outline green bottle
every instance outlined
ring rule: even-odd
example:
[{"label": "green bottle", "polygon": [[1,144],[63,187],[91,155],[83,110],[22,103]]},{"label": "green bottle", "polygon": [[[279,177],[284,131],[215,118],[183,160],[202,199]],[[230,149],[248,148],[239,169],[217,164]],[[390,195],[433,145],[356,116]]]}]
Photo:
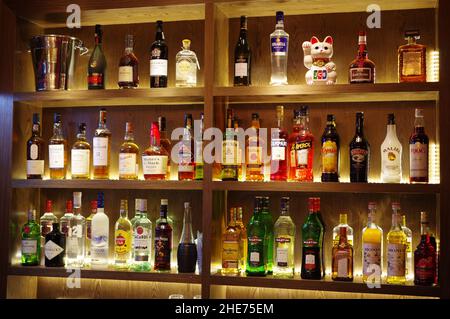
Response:
[{"label": "green bottle", "polygon": [[274,228],[274,224],[272,215],[269,209],[269,203],[270,205],[269,197],[263,197],[262,200],[263,202],[261,214],[261,220],[265,227],[266,231],[266,235],[265,246],[266,252],[265,256],[266,256],[267,271],[268,275],[273,273],[273,262]]},{"label": "green bottle", "polygon": [[247,257],[246,274],[249,276],[265,276],[267,271],[266,256],[266,239],[267,241],[265,226],[261,218],[261,213],[263,206],[263,197],[255,197],[255,203],[254,214],[251,219],[248,225],[247,229],[248,245],[247,252]]},{"label": "green bottle", "polygon": [[21,264],[24,266],[32,266],[39,265],[40,263],[41,248],[40,227],[35,221],[36,211],[31,209],[28,213],[28,221],[22,228],[21,234],[22,240],[21,253]]}]

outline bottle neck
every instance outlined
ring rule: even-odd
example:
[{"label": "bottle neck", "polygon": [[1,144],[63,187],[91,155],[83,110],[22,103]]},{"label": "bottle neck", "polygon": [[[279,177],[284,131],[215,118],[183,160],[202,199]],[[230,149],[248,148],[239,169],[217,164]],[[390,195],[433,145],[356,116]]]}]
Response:
[{"label": "bottle neck", "polygon": [[396,134],[396,124],[388,124],[387,127],[387,135],[394,137],[398,136]]},{"label": "bottle neck", "polygon": [[32,131],[32,136],[35,137],[40,137],[40,125],[38,123],[34,123],[36,124],[33,124]]},{"label": "bottle neck", "polygon": [[282,129],[284,128],[284,116],[281,114],[277,114],[277,128],[281,130]]},{"label": "bottle neck", "polygon": [[422,132],[420,133],[424,132],[424,121],[423,117],[416,117],[415,119],[414,128],[415,126],[415,131],[418,132]]},{"label": "bottle neck", "polygon": [[95,45],[101,47],[102,45],[102,37],[100,35],[96,35],[95,38]]},{"label": "bottle neck", "polygon": [[309,131],[309,117],[307,116],[300,116],[299,121],[299,125],[301,130],[308,131]]},{"label": "bottle neck", "polygon": [[275,28],[277,30],[284,30],[284,21],[282,20],[278,20],[280,21],[277,21]]},{"label": "bottle neck", "polygon": [[407,40],[408,45],[412,45],[416,44],[416,40],[415,37],[408,37]]},{"label": "bottle neck", "polygon": [[166,205],[162,205],[160,209],[160,218],[164,220],[167,220],[167,207]]},{"label": "bottle neck", "polygon": [[362,59],[366,59],[368,57],[367,44],[366,40],[366,36],[361,36],[360,34],[359,39],[359,45],[358,54],[358,58]]},{"label": "bottle neck", "polygon": [[58,123],[54,123],[53,132],[54,137],[62,137],[62,126],[60,122],[56,122]]},{"label": "bottle neck", "polygon": [[340,216],[339,221],[341,225],[347,225],[347,214],[340,214]]},{"label": "bottle neck", "polygon": [[133,142],[134,140],[134,135],[133,131],[130,131],[126,130],[124,138],[125,141]]},{"label": "bottle neck", "polygon": [[194,238],[192,229],[192,225],[191,208],[189,207],[185,208],[184,215],[183,226],[180,243],[194,243]]},{"label": "bottle neck", "polygon": [[244,43],[242,42],[246,42],[247,38],[247,29],[241,27],[239,37],[239,42]]},{"label": "bottle neck", "polygon": [[392,228],[395,229],[400,229],[401,231],[401,217],[398,211],[399,210],[394,209],[393,211],[392,218]]},{"label": "bottle neck", "polygon": [[347,244],[347,231],[346,227],[340,227],[339,240],[339,244]]},{"label": "bottle neck", "polygon": [[376,210],[372,209],[370,209],[368,215],[368,226],[370,226],[374,224],[375,224],[375,222]]},{"label": "bottle neck", "polygon": [[164,33],[162,30],[162,27],[158,27],[156,33],[155,40],[158,41],[163,41],[165,40]]},{"label": "bottle neck", "polygon": [[364,123],[362,119],[360,118],[359,118],[356,123],[356,127],[355,134],[359,136],[363,136],[364,135],[363,124]]}]

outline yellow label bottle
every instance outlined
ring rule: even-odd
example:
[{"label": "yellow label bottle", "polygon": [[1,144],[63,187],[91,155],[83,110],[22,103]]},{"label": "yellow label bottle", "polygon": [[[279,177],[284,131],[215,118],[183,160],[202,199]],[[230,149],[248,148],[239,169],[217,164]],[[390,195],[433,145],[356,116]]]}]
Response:
[{"label": "yellow label bottle", "polygon": [[387,236],[387,284],[405,284],[406,280],[406,259],[407,237],[401,227],[401,216],[399,213],[400,207],[399,203],[393,203],[392,206],[393,211],[392,220],[392,226]]},{"label": "yellow label bottle", "polygon": [[128,219],[128,205],[127,200],[121,200],[120,216],[115,225],[114,248],[114,264],[116,268],[121,269],[128,269],[131,257],[131,239],[132,227],[131,223]]},{"label": "yellow label bottle", "polygon": [[376,215],[376,204],[372,202],[369,205],[368,221],[367,225],[362,232],[362,254],[363,276],[363,282],[381,282],[382,267],[383,261],[383,230],[375,223]]}]

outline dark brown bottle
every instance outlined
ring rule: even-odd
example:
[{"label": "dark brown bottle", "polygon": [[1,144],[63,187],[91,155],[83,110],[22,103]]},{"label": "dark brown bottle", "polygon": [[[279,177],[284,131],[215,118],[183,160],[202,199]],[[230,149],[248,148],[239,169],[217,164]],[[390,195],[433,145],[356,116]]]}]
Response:
[{"label": "dark brown bottle", "polygon": [[168,199],[162,199],[160,209],[160,218],[157,220],[155,230],[155,257],[154,270],[159,271],[170,271],[171,267],[172,238],[172,228],[169,223],[167,215],[168,209]]},{"label": "dark brown bottle", "polygon": [[44,172],[44,141],[41,137],[40,132],[40,119],[38,113],[34,113],[33,118],[32,135],[27,142],[27,179],[42,179]]},{"label": "dark brown bottle", "polygon": [[251,51],[249,43],[247,37],[247,16],[241,16],[240,21],[240,32],[238,41],[235,48],[234,65],[234,86],[247,86],[251,85]]},{"label": "dark brown bottle", "polygon": [[95,47],[90,58],[88,66],[88,90],[97,89],[105,89],[106,59],[102,49],[102,34],[101,25],[95,25]]},{"label": "dark brown bottle", "polygon": [[53,223],[53,227],[52,231],[45,236],[45,245],[44,249],[45,259],[45,267],[64,267],[64,258],[66,245],[65,240],[65,235],[59,229],[59,223]]},{"label": "dark brown bottle", "polygon": [[363,112],[358,112],[356,115],[356,130],[355,135],[353,139],[350,144],[349,150],[350,156],[350,182],[355,183],[367,183],[368,181],[369,168],[370,154],[370,146],[363,133],[364,116]]},{"label": "dark brown bottle", "polygon": [[339,182],[339,163],[340,145],[340,141],[339,136],[336,129],[335,116],[332,114],[327,114],[327,125],[322,136],[322,145],[321,149],[322,165],[322,169],[321,182]]},{"label": "dark brown bottle", "polygon": [[125,49],[124,54],[121,58],[119,63],[118,86],[121,88],[138,88],[139,84],[138,60],[133,51],[134,47],[134,42],[133,35],[127,35],[125,41]]},{"label": "dark brown bottle", "polygon": [[167,45],[165,41],[163,30],[163,22],[159,20],[156,23],[156,38],[151,47],[150,68],[150,87],[153,88],[167,87],[168,81],[168,49]]}]

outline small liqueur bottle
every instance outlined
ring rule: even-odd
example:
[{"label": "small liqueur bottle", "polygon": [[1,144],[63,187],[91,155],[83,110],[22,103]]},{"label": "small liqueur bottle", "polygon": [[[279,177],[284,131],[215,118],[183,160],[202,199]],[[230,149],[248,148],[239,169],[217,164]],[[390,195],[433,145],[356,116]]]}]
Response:
[{"label": "small liqueur bottle", "polygon": [[346,233],[347,229],[346,227],[340,227],[339,241],[338,244],[333,246],[332,253],[332,280],[339,281],[353,281],[353,249],[352,245],[348,242]]},{"label": "small liqueur bottle", "polygon": [[85,241],[86,223],[86,219],[81,215],[82,209],[81,210],[82,204],[82,192],[73,192],[73,217],[69,221],[69,230],[68,234],[66,238],[66,267],[80,268],[84,266],[85,260]]},{"label": "small liqueur bottle", "polygon": [[358,54],[355,60],[352,61],[349,67],[349,83],[355,84],[356,83],[375,83],[375,64],[368,58],[367,45],[367,40],[366,31],[359,31],[358,42],[359,47]]},{"label": "small liqueur bottle", "polygon": [[428,216],[426,212],[421,212],[421,240],[414,253],[414,284],[424,286],[431,286],[435,284],[435,280],[437,276],[436,272],[437,266],[437,259],[436,240],[429,228]]},{"label": "small liqueur bottle", "polygon": [[290,161],[289,181],[307,182],[313,182],[313,156],[314,148],[313,146],[314,138],[309,128],[309,106],[302,106],[300,111],[294,111],[294,124],[293,131],[289,138]]},{"label": "small liqueur bottle", "polygon": [[284,119],[284,106],[277,106],[276,111],[277,127],[274,129],[272,129],[271,138],[271,160],[270,181],[286,181],[288,173],[287,169],[288,165],[288,134],[285,128]]},{"label": "small liqueur bottle", "polygon": [[387,284],[405,284],[406,280],[406,259],[407,237],[401,226],[400,203],[392,203],[392,208],[393,212],[392,217],[392,226],[387,236]]},{"label": "small liqueur bottle", "polygon": [[342,213],[340,214],[339,215],[339,224],[333,228],[333,246],[338,245],[339,243],[340,228],[345,227],[346,229],[346,234],[348,243],[353,246],[353,229],[352,227],[348,225],[348,220],[347,215],[346,213]]},{"label": "small liqueur bottle", "polygon": [[274,228],[274,258],[273,273],[275,277],[292,278],[294,277],[295,270],[294,251],[295,241],[296,227],[289,215],[289,197],[281,197],[281,211],[280,216],[275,223]]},{"label": "small liqueur bottle", "polygon": [[363,130],[364,120],[364,116],[363,112],[357,112],[356,115],[356,130],[355,135],[351,142],[349,147],[350,161],[350,182],[355,183],[367,183],[368,179],[369,168],[370,152],[370,146],[368,142],[364,136]]},{"label": "small liqueur bottle", "polygon": [[411,135],[409,140],[410,162],[410,183],[428,183],[429,179],[428,168],[428,158],[429,156],[428,151],[429,139],[425,132],[424,125],[424,118],[422,109],[415,109],[415,118],[414,131]]},{"label": "small liqueur bottle", "polygon": [[106,127],[106,118],[107,112],[105,109],[101,109],[99,113],[99,118],[98,127],[95,131],[93,142],[93,163],[94,171],[93,173],[94,179],[109,179],[110,158],[111,150],[111,134],[110,130]]},{"label": "small liqueur bottle", "polygon": [[340,139],[336,129],[335,116],[332,114],[327,114],[327,124],[321,139],[321,151],[322,169],[321,182],[339,182],[339,170],[340,148]]},{"label": "small liqueur bottle", "polygon": [[236,208],[231,208],[230,212],[228,225],[222,235],[222,269],[221,271],[222,275],[238,275],[240,272],[241,255],[240,254],[240,239],[242,236],[241,230],[237,227],[236,222]]},{"label": "small liqueur bottle", "polygon": [[180,240],[177,251],[177,255],[178,273],[194,273],[196,268],[197,256],[197,247],[195,243],[192,228],[192,218],[191,207],[189,202],[184,202],[184,211],[183,226]]},{"label": "small liqueur bottle", "polygon": [[49,161],[50,179],[66,179],[67,159],[67,142],[63,134],[61,116],[59,113],[55,113],[54,116],[53,134],[49,141]]},{"label": "small liqueur bottle", "polygon": [[171,271],[171,263],[172,241],[172,228],[168,221],[167,217],[168,207],[168,199],[161,199],[160,214],[160,218],[156,221],[155,232],[155,259],[154,270],[159,271]]},{"label": "small liqueur bottle", "polygon": [[120,269],[128,269],[130,261],[131,255],[131,244],[132,228],[131,223],[128,218],[128,200],[120,200],[120,215],[118,219],[115,224],[114,241],[114,262],[115,268]]},{"label": "small liqueur bottle", "polygon": [[27,142],[27,169],[26,173],[27,175],[27,179],[42,179],[44,175],[44,149],[45,141],[41,138],[40,125],[40,118],[39,113],[33,113],[33,119],[32,134],[30,138]]},{"label": "small liqueur bottle", "polygon": [[194,152],[195,156],[194,160],[195,164],[194,173],[194,179],[197,180],[203,180],[204,175],[203,152],[203,144],[204,122],[204,115],[202,112],[200,116],[200,121],[196,121],[200,124],[198,130],[195,126],[195,132],[197,132],[194,136],[195,143],[194,145],[195,149]]},{"label": "small liqueur bottle", "polygon": [[267,259],[266,254],[267,250],[266,247],[269,243],[267,241],[265,225],[261,219],[261,214],[263,203],[263,198],[258,196],[255,199],[254,213],[247,227],[248,248],[247,257],[246,272],[247,276],[265,276],[267,271]]},{"label": "small liqueur bottle", "polygon": [[157,122],[153,122],[150,132],[150,146],[144,152],[142,158],[143,172],[145,180],[163,180],[167,179],[168,172],[169,158],[169,154],[165,148],[161,146],[160,139],[160,135]]},{"label": "small liqueur bottle", "polygon": [[152,234],[152,222],[148,219],[147,212],[147,199],[135,199],[135,210],[136,212],[131,224],[132,226],[133,241],[132,242],[133,248],[132,252],[133,260],[133,270],[138,271],[151,271],[151,260]]},{"label": "small liqueur bottle", "polygon": [[45,254],[45,267],[62,267],[66,264],[64,263],[65,247],[66,247],[65,242],[66,237],[59,229],[59,223],[53,223],[52,227],[52,231],[48,233],[45,237],[45,248],[44,246]]},{"label": "small liqueur bottle", "polygon": [[238,181],[238,164],[237,166],[238,158],[238,143],[233,126],[233,110],[229,108],[227,111],[227,115],[226,126],[223,138],[222,149],[222,168],[221,177],[222,181]]},{"label": "small liqueur bottle", "polygon": [[401,217],[401,228],[405,234],[406,236],[407,241],[406,250],[406,275],[408,280],[412,279],[414,271],[413,264],[413,238],[411,229],[407,227],[406,220],[406,215],[403,214]]},{"label": "small liqueur bottle", "polygon": [[[160,145],[166,150],[169,155],[168,171],[167,174],[168,178],[172,177],[171,176],[171,171],[175,171],[176,167],[175,168],[174,163],[176,161],[170,161],[172,149],[172,144],[167,131],[166,118],[162,116],[158,116],[158,126],[160,134]],[[171,167],[174,166],[173,168]]]},{"label": "small liqueur bottle", "polygon": [[288,53],[289,39],[289,35],[284,29],[284,13],[281,11],[276,11],[276,22],[275,31],[270,35],[271,47],[271,76],[270,85],[278,86],[279,85],[287,85],[288,83],[287,75]]},{"label": "small liqueur bottle", "polygon": [[411,30],[405,32],[405,39],[408,43],[399,47],[398,50],[398,68],[399,82],[426,82],[426,46],[416,43],[417,40],[420,39],[420,34],[418,30]]},{"label": "small liqueur bottle", "polygon": [[73,145],[71,151],[71,173],[72,179],[90,179],[90,165],[91,149],[91,145],[87,142],[86,135],[86,123],[80,123],[77,135],[77,139]]},{"label": "small liqueur bottle", "polygon": [[106,63],[106,59],[102,47],[102,37],[103,33],[101,29],[101,25],[95,25],[95,46],[89,61],[88,68],[88,90],[97,89],[104,89],[105,87]]},{"label": "small liqueur bottle", "polygon": [[91,263],[91,250],[92,230],[92,220],[95,215],[97,211],[97,200],[92,200],[90,203],[90,208],[91,212],[89,216],[86,219],[86,231],[85,246],[86,252],[85,263],[88,265],[92,264]]},{"label": "small liqueur bottle", "polygon": [[168,47],[165,41],[163,30],[163,22],[159,20],[156,23],[156,35],[155,40],[152,44],[150,52],[150,87],[153,88],[167,87],[168,81]]},{"label": "small liqueur bottle", "polygon": [[138,179],[139,167],[138,162],[138,158],[140,153],[138,145],[135,143],[133,126],[131,122],[126,122],[126,127],[124,140],[120,148],[119,155],[119,179],[134,180]]},{"label": "small liqueur bottle", "polygon": [[109,263],[108,259],[109,255],[109,217],[105,214],[104,201],[104,196],[103,192],[99,192],[98,195],[97,206],[97,210],[96,214],[92,217],[91,232],[91,245],[90,249],[91,253],[91,264],[92,268],[101,269],[107,268]]},{"label": "small liqueur bottle", "polygon": [[264,141],[260,138],[259,134],[260,126],[260,119],[258,113],[252,113],[252,120],[250,129],[252,134],[247,138],[246,145],[246,181],[264,181],[264,165],[262,156],[263,152],[263,145]]},{"label": "small liqueur bottle", "polygon": [[192,114],[185,114],[184,123],[183,136],[181,141],[181,145],[178,152],[178,180],[194,180],[194,171],[195,167],[194,158],[194,148],[193,129],[193,125]]},{"label": "small liqueur bottle", "polygon": [[402,146],[397,136],[396,129],[395,118],[395,114],[388,114],[387,133],[385,139],[381,145],[381,181],[384,183],[400,183],[402,178]]},{"label": "small liqueur bottle", "polygon": [[247,16],[240,16],[240,31],[239,38],[235,47],[234,64],[234,86],[247,86],[251,85],[251,51],[249,43],[247,37]]},{"label": "small liqueur bottle", "polygon": [[125,48],[124,55],[120,59],[119,65],[118,84],[119,88],[137,88],[139,85],[139,73],[138,68],[139,62],[133,51],[134,49],[134,40],[133,35],[127,34],[125,40]]},{"label": "small liqueur bottle", "polygon": [[22,227],[21,234],[21,264],[24,266],[36,266],[40,264],[41,250],[41,245],[40,228],[36,221],[36,210],[28,210],[28,220],[26,224]]},{"label": "small liqueur bottle", "polygon": [[200,69],[199,63],[195,52],[190,50],[191,41],[188,39],[184,39],[182,42],[182,50],[177,53],[176,58],[176,87],[197,87],[197,69]]},{"label": "small liqueur bottle", "polygon": [[[363,281],[366,282],[371,282],[376,281],[381,282],[381,278],[383,263],[383,231],[381,227],[376,224],[376,211],[377,207],[375,202],[371,202],[367,205],[369,210],[367,226],[362,229],[362,249]],[[376,266],[379,270],[379,278],[370,279],[372,276],[377,274]]]},{"label": "small liqueur bottle", "polygon": [[70,223],[71,219],[74,217],[73,212],[73,201],[71,200],[67,200],[66,203],[65,212],[63,216],[60,219],[59,223],[61,232],[67,237],[69,233]]}]

